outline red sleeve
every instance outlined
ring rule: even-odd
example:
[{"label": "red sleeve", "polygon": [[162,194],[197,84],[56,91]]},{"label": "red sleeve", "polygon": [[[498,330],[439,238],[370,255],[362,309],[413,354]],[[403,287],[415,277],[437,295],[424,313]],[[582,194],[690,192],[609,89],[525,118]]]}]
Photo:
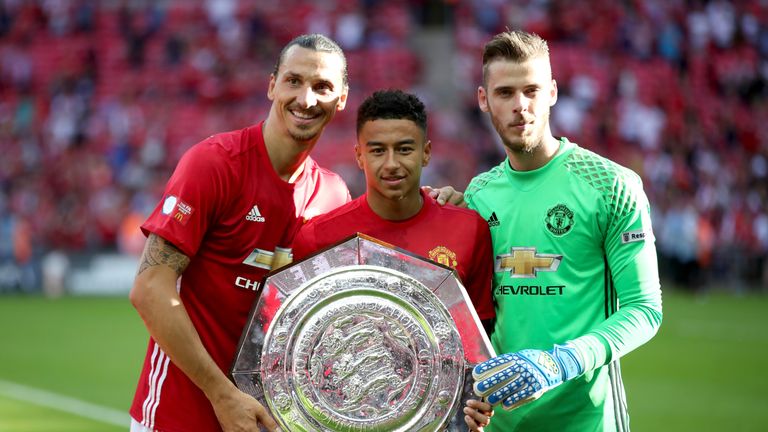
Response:
[{"label": "red sleeve", "polygon": [[154,233],[175,245],[185,254],[191,257],[195,255],[205,234],[216,215],[216,211],[225,205],[226,199],[223,192],[231,188],[224,158],[213,145],[203,142],[194,146],[184,154],[167,184],[161,201],[141,227],[144,234]]},{"label": "red sleeve", "polygon": [[493,261],[493,252],[490,232],[486,221],[478,215],[476,218],[476,227],[474,235],[476,245],[467,277],[466,286],[469,295],[472,301],[479,318],[482,320],[490,319],[495,317],[495,310],[493,302],[492,291]]},{"label": "red sleeve", "polygon": [[293,257],[294,261],[298,261],[310,255],[317,250],[317,244],[315,236],[314,223],[308,222],[302,226],[294,238],[292,247]]}]

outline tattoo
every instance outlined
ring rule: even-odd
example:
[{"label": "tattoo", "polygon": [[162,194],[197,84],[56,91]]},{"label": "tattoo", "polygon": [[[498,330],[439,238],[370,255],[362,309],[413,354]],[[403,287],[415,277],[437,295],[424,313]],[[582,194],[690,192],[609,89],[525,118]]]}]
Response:
[{"label": "tattoo", "polygon": [[181,275],[190,262],[190,258],[188,257],[175,246],[158,235],[150,234],[147,240],[144,250],[142,254],[141,261],[137,274],[140,274],[150,267],[161,265],[166,265],[175,271],[177,275]]}]

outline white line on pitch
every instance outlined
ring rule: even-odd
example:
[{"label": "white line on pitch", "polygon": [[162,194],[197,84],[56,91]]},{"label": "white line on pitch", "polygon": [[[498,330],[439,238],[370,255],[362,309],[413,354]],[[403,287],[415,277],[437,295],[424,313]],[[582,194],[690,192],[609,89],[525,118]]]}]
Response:
[{"label": "white line on pitch", "polygon": [[24,385],[7,381],[0,379],[0,395],[8,398],[30,403],[55,409],[104,423],[118,426],[122,426],[127,429],[130,425],[130,418],[127,413],[110,408],[90,403],[79,399]]}]

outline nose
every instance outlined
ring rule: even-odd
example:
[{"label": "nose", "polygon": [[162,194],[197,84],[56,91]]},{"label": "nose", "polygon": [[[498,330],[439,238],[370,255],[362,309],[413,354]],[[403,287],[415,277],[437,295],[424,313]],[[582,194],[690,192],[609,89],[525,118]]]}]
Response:
[{"label": "nose", "polygon": [[517,92],[512,98],[512,106],[513,112],[518,113],[522,112],[527,110],[528,102],[527,98],[525,96],[522,92]]},{"label": "nose", "polygon": [[297,98],[297,102],[299,103],[302,108],[308,108],[317,105],[317,98],[312,88],[308,86],[300,90]]},{"label": "nose", "polygon": [[398,168],[399,166],[399,160],[397,156],[395,151],[390,150],[386,152],[386,154],[384,162],[384,168],[392,170]]}]

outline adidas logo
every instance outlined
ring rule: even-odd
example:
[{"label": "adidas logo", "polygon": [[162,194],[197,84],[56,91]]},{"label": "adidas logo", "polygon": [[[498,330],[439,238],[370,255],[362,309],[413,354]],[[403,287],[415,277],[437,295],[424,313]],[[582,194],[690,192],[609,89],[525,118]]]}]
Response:
[{"label": "adidas logo", "polygon": [[260,222],[265,222],[265,219],[261,214],[259,210],[257,205],[254,205],[252,209],[250,210],[245,219],[249,221]]},{"label": "adidas logo", "polygon": [[487,220],[489,227],[493,227],[500,226],[500,222],[495,213],[493,211],[491,215]]}]

